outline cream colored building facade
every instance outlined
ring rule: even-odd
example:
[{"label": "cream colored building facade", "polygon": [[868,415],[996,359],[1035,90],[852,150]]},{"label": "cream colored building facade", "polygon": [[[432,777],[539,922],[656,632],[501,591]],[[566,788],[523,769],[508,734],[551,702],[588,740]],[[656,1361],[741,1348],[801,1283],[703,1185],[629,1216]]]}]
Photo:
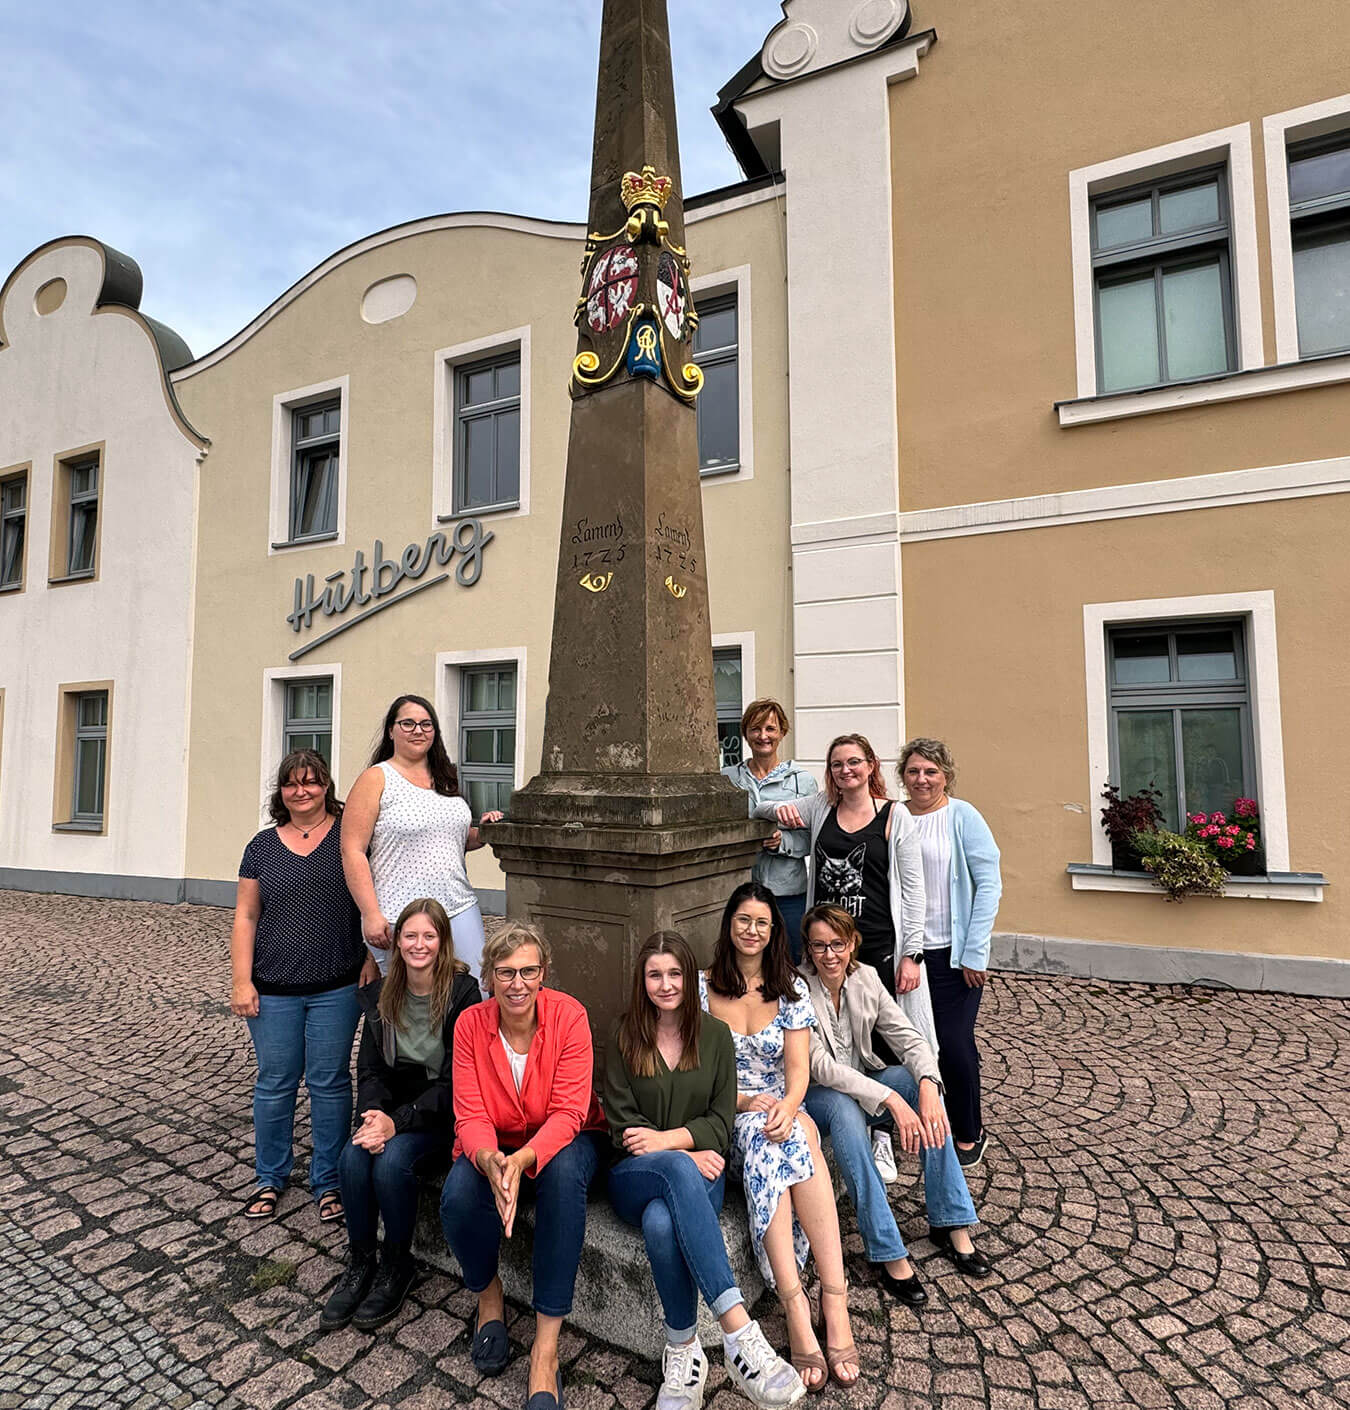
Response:
[{"label": "cream colored building facade", "polygon": [[[704,502],[713,621],[727,719],[752,695],[777,694],[794,714],[793,754],[819,772],[833,735],[862,729],[891,763],[908,735],[939,734],[957,752],[960,792],[985,813],[1003,850],[1005,888],[994,963],[1049,971],[1350,993],[1350,952],[1334,850],[1349,767],[1338,731],[1350,574],[1340,547],[1350,523],[1350,177],[1350,99],[1335,49],[1336,0],[1305,0],[1281,17],[1279,53],[1255,42],[1265,15],[1256,6],[1100,8],[894,0],[789,0],[763,48],[722,90],[715,110],[747,181],[689,203],[689,238],[711,385]],[[186,826],[177,873],[191,895],[224,902],[284,745],[322,736],[344,792],[368,759],[384,707],[405,689],[433,698],[479,803],[506,797],[539,767],[582,227],[467,213],[379,232],[332,256],[220,348],[170,373],[184,418],[212,441],[197,477]],[[1239,791],[1261,805],[1267,872],[1234,880],[1223,899],[1169,904],[1145,877],[1116,869],[1097,815],[1106,782],[1160,782],[1172,814]],[[486,850],[471,857],[471,875],[491,908],[502,879]]]}]

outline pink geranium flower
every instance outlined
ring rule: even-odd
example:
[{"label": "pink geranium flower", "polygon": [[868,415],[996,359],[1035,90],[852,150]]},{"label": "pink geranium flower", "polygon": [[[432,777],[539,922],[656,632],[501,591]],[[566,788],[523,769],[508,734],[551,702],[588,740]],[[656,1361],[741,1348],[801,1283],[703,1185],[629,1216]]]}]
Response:
[{"label": "pink geranium flower", "polygon": [[1222,835],[1215,839],[1217,846],[1225,848],[1232,848],[1234,844],[1233,840],[1230,836]]},{"label": "pink geranium flower", "polygon": [[1236,824],[1229,824],[1224,830],[1225,833],[1231,836],[1236,836],[1240,834],[1243,828]]},{"label": "pink geranium flower", "polygon": [[1226,823],[1226,817],[1224,813],[1216,811],[1209,815],[1209,822],[1222,825]]}]

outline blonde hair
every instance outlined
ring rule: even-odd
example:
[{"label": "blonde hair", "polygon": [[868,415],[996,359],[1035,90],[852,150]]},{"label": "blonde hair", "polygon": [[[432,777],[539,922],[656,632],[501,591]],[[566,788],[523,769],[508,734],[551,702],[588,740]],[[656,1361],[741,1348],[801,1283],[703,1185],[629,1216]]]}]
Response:
[{"label": "blonde hair", "polygon": [[523,945],[530,944],[536,947],[542,964],[547,972],[551,964],[551,948],[539,928],[525,922],[508,920],[486,939],[481,962],[483,978],[486,983],[497,966]]},{"label": "blonde hair", "polygon": [[911,757],[917,755],[941,769],[946,781],[946,793],[952,794],[957,771],[954,759],[948,746],[941,740],[925,737],[917,737],[904,744],[897,766],[897,779],[904,788],[904,771]]}]

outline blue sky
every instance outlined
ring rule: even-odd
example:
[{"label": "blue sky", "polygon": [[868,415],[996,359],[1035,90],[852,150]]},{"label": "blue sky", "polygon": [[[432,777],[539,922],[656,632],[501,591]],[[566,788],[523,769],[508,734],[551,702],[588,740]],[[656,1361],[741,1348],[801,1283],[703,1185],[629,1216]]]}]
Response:
[{"label": "blue sky", "polygon": [[[33,248],[62,234],[91,234],[135,257],[146,276],[142,309],[177,329],[199,355],[224,340],[327,254],[374,230],[428,214],[461,209],[496,209],[577,221],[585,218],[601,0],[388,0],[381,6],[349,0],[151,0],[11,2],[0,6],[0,47],[7,75],[0,96],[0,190],[8,193],[0,242],[0,280]],[[708,110],[718,90],[754,52],[782,14],[777,0],[670,0],[685,189],[692,193],[735,181],[740,174]]]}]

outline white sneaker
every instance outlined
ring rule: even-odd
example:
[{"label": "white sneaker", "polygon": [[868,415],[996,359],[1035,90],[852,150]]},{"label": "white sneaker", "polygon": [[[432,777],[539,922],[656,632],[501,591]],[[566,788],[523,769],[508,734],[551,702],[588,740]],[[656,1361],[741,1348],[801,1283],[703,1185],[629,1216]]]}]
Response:
[{"label": "white sneaker", "polygon": [[874,1165],[885,1184],[895,1184],[899,1178],[890,1135],[884,1131],[878,1131],[873,1134],[872,1147]]},{"label": "white sneaker", "polygon": [[663,1382],[656,1401],[656,1410],[701,1410],[709,1364],[696,1336],[692,1342],[679,1346],[667,1344],[663,1352]]},{"label": "white sneaker", "polygon": [[731,1342],[724,1342],[727,1376],[750,1401],[763,1410],[779,1410],[792,1405],[805,1396],[806,1388],[796,1370],[772,1350],[757,1322],[752,1321],[738,1333],[733,1353]]}]

